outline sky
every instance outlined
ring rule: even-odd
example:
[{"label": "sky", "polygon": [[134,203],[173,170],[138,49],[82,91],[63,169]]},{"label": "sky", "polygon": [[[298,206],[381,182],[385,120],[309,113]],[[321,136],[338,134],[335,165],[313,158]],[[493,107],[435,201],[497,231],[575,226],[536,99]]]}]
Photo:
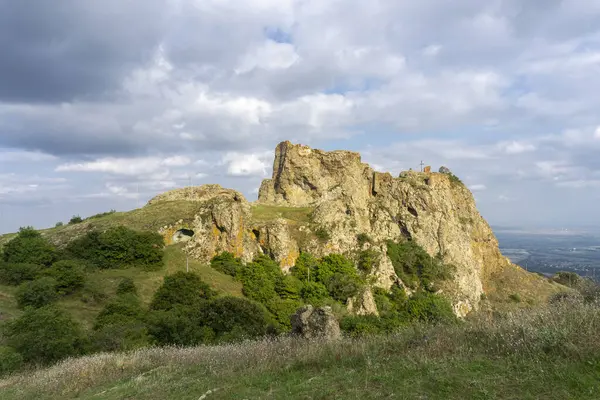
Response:
[{"label": "sky", "polygon": [[274,147],[284,139],[327,150],[344,149],[358,151],[375,169],[394,173],[419,166],[421,160],[436,170],[442,165],[449,167],[473,192],[482,215],[493,225],[570,227],[600,225],[600,0],[465,0],[451,2],[427,0],[124,0],[39,2],[34,0],[0,0],[0,233],[13,231],[22,226],[49,227],[74,215],[87,216],[112,209],[126,210],[142,206],[154,195],[177,187],[214,183],[239,190],[254,201],[261,180],[271,175]]}]

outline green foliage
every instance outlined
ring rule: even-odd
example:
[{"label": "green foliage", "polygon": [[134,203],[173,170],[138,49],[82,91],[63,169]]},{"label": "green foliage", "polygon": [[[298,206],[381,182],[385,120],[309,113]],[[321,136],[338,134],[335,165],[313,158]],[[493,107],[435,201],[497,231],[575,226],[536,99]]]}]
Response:
[{"label": "green foliage", "polygon": [[162,345],[187,345],[208,344],[218,342],[228,342],[259,337],[275,331],[271,317],[264,306],[247,299],[230,297],[220,297],[198,303],[195,307],[177,305],[168,311],[160,310],[150,312],[148,319],[148,331],[156,343]]},{"label": "green foliage", "polygon": [[373,270],[380,260],[380,256],[381,256],[379,252],[373,249],[369,249],[365,250],[359,251],[357,267],[365,274],[370,274]]},{"label": "green foliage", "polygon": [[52,363],[66,357],[81,354],[86,346],[86,338],[80,326],[65,312],[51,305],[36,309],[28,307],[21,316],[14,320],[7,322],[4,334],[8,345],[17,350],[26,362],[42,364]]},{"label": "green foliage", "polygon": [[145,321],[145,312],[139,300],[135,294],[130,293],[126,293],[118,296],[106,305],[97,317],[91,339],[93,348],[98,351],[131,350],[149,345],[151,341]]},{"label": "green foliage", "polygon": [[64,223],[62,221],[58,221],[55,225],[56,229],[57,228],[64,226]]},{"label": "green foliage", "polygon": [[353,263],[344,256],[337,254],[331,254],[321,259],[318,265],[315,275],[315,279],[326,286],[331,296],[338,301],[344,302],[349,298],[357,295],[360,290],[365,284],[359,275]]},{"label": "green foliage", "polygon": [[299,308],[303,306],[303,302],[299,300],[291,299],[281,299],[275,298],[270,300],[266,306],[269,312],[273,315],[275,320],[282,329],[288,332],[291,328],[291,317]]},{"label": "green foliage", "polygon": [[310,281],[309,276],[312,272],[314,281],[314,271],[316,271],[318,264],[318,260],[310,253],[302,252],[296,261],[295,266],[291,270],[291,274],[296,277],[302,282],[306,282]]},{"label": "green foliage", "polygon": [[412,318],[419,321],[432,323],[451,322],[456,320],[451,304],[446,298],[424,291],[419,291],[408,299],[407,304],[407,311]]},{"label": "green foliage", "polygon": [[91,216],[87,218],[89,220],[102,218],[113,214],[116,213],[116,210],[112,209],[110,211],[96,214]]},{"label": "green foliage", "polygon": [[23,358],[14,348],[6,346],[0,346],[0,377],[11,373],[17,371],[21,367],[23,362]]},{"label": "green foliage", "polygon": [[320,241],[325,242],[329,241],[331,237],[329,231],[323,227],[318,227],[315,231],[315,235]]},{"label": "green foliage", "polygon": [[305,282],[301,290],[301,296],[305,303],[310,304],[314,306],[319,306],[323,304],[325,299],[329,298],[329,292],[327,288],[322,283],[318,282]]},{"label": "green foliage", "polygon": [[364,233],[361,233],[356,236],[358,242],[359,248],[362,248],[363,245],[367,243],[372,243],[372,240],[368,234]]},{"label": "green foliage", "polygon": [[282,273],[279,265],[268,257],[261,255],[252,262],[243,267],[238,274],[238,279],[243,283],[243,294],[247,297],[266,305],[270,300],[278,296],[275,289],[277,280],[282,278]]},{"label": "green foliage", "polygon": [[551,277],[553,281],[568,287],[575,288],[579,285],[583,278],[578,275],[577,273],[573,272],[563,271],[559,271]]},{"label": "green foliage", "polygon": [[450,279],[455,268],[449,265],[444,265],[440,259],[431,257],[426,251],[413,241],[407,241],[400,243],[395,243],[389,240],[387,243],[387,253],[391,260],[395,271],[399,278],[408,286],[414,289],[419,288],[429,291],[434,291],[434,282]]},{"label": "green foliage", "polygon": [[262,336],[273,331],[272,321],[266,309],[261,305],[247,299],[226,296],[217,298],[205,303],[200,307],[199,312],[200,321],[201,325],[208,327],[213,331],[217,342],[225,342],[237,340],[254,338]]},{"label": "green foliage", "polygon": [[59,297],[56,288],[57,282],[53,278],[47,277],[43,277],[36,280],[26,282],[20,285],[16,293],[16,297],[17,303],[20,308],[30,307],[39,308],[52,303],[56,301]]},{"label": "green foliage", "polygon": [[462,181],[455,175],[453,173],[449,172],[447,174],[449,178],[451,183],[455,184],[464,185]]},{"label": "green foliage", "polygon": [[388,331],[383,319],[373,315],[349,315],[341,319],[340,324],[341,330],[351,337],[358,337],[379,334],[384,333]]},{"label": "green foliage", "polygon": [[357,295],[362,287],[361,279],[356,276],[340,273],[335,273],[328,282],[327,288],[332,298],[340,302],[345,303],[348,299]]},{"label": "green foliage", "polygon": [[138,297],[132,294],[126,294],[118,296],[108,303],[97,316],[94,329],[97,329],[103,326],[113,324],[120,321],[125,317],[127,319],[142,320],[144,315],[144,311],[138,298]]},{"label": "green foliage", "polygon": [[303,286],[302,282],[294,276],[290,275],[286,275],[280,274],[275,281],[275,290],[280,298],[285,299],[298,300]]},{"label": "green foliage", "polygon": [[236,276],[238,271],[244,266],[241,259],[235,257],[232,253],[228,252],[223,252],[217,255],[212,259],[210,263],[211,267],[218,271],[231,276]]},{"label": "green foliage", "polygon": [[72,258],[87,260],[97,267],[105,269],[110,268],[125,268],[131,266],[141,267],[150,270],[155,270],[161,268],[163,264],[163,249],[164,245],[162,236],[157,233],[149,232],[140,232],[121,226],[111,228],[104,232],[93,231],[84,236],[69,243],[67,247],[67,253]]},{"label": "green foliage", "polygon": [[3,246],[3,258],[6,263],[22,263],[48,266],[52,264],[56,258],[56,253],[54,247],[37,231],[31,227],[21,228],[16,237]]},{"label": "green foliage", "polygon": [[19,263],[0,263],[0,282],[4,284],[15,286],[27,281],[31,281],[37,278],[42,268],[40,265]]},{"label": "green foliage", "polygon": [[116,292],[117,295],[130,294],[137,295],[137,289],[134,282],[132,278],[127,277],[122,279],[117,287]]},{"label": "green foliage", "polygon": [[163,283],[155,293],[149,308],[155,310],[169,310],[177,305],[186,306],[196,306],[201,302],[214,296],[213,290],[194,273],[182,272],[177,272],[174,274],[165,276]]},{"label": "green foliage", "polygon": [[210,327],[203,327],[200,322],[198,313],[200,304],[195,307],[185,306],[177,304],[167,311],[163,310],[153,310],[148,315],[147,322],[148,332],[155,344],[162,345],[173,345],[186,346],[212,342],[215,338],[215,334]]},{"label": "green foliage", "polygon": [[85,275],[84,268],[79,262],[70,260],[63,260],[55,263],[49,268],[43,271],[44,275],[55,279],[57,292],[61,295],[70,294],[83,287],[85,282]]},{"label": "green foliage", "polygon": [[69,221],[69,225],[76,224],[83,222],[83,218],[78,215],[74,215]]},{"label": "green foliage", "polygon": [[518,293],[514,293],[514,294],[509,295],[509,299],[514,302],[516,303],[520,303],[521,302],[521,298],[519,294]]}]

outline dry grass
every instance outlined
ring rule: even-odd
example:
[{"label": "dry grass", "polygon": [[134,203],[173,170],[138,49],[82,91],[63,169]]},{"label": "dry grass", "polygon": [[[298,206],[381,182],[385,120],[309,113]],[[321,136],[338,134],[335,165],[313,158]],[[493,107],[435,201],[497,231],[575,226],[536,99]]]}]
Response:
[{"label": "dry grass", "polygon": [[600,311],[598,305],[563,303],[534,311],[513,313],[499,320],[475,318],[462,324],[447,326],[410,326],[394,335],[328,342],[308,342],[291,338],[281,338],[221,346],[181,348],[150,348],[122,354],[102,354],[67,360],[55,366],[10,377],[0,381],[0,395],[3,399],[52,398],[197,398],[209,392],[215,398],[460,398],[600,398]]}]

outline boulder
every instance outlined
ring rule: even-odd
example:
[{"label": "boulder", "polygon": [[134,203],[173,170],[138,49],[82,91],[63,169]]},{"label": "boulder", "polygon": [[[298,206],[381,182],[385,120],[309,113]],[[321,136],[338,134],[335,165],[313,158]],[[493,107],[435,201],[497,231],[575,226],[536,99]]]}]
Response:
[{"label": "boulder", "polygon": [[341,337],[341,331],[337,320],[328,306],[316,308],[310,305],[308,305],[301,308],[291,317],[292,333],[306,339],[322,339],[333,340]]}]

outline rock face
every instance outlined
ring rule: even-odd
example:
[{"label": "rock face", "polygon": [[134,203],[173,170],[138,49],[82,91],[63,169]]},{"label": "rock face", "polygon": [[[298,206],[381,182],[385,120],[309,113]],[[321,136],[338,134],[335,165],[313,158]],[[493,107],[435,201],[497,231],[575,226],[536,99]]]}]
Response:
[{"label": "rock face", "polygon": [[[396,283],[402,286],[386,253],[386,240],[412,239],[432,256],[440,256],[445,263],[456,266],[454,279],[440,285],[439,290],[452,301],[456,315],[463,316],[477,308],[482,294],[494,286],[494,277],[506,270],[526,274],[501,255],[493,232],[477,210],[471,192],[445,167],[441,173],[406,171],[395,177],[388,173],[375,172],[370,166],[362,162],[359,153],[347,151],[327,152],[283,141],[276,148],[272,179],[263,180],[257,203],[251,204],[238,192],[215,185],[181,189],[158,196],[149,203],[184,199],[198,203],[198,211],[193,222],[186,227],[180,222],[163,228],[161,232],[168,242],[178,230],[185,229],[193,231],[192,239],[186,242],[187,249],[193,256],[207,261],[221,251],[229,251],[249,262],[257,254],[268,254],[278,260],[285,271],[292,266],[302,250],[320,257],[332,253],[341,253],[353,258],[358,250],[370,248],[382,254],[374,273],[375,285],[388,289]],[[374,313],[374,303],[369,292],[351,302],[358,313]],[[370,238],[368,242],[358,240],[359,235]]]},{"label": "rock face", "polygon": [[341,333],[338,321],[333,314],[330,307],[313,308],[310,304],[301,308],[291,317],[292,333],[306,339],[324,339],[331,340],[341,338]]}]

